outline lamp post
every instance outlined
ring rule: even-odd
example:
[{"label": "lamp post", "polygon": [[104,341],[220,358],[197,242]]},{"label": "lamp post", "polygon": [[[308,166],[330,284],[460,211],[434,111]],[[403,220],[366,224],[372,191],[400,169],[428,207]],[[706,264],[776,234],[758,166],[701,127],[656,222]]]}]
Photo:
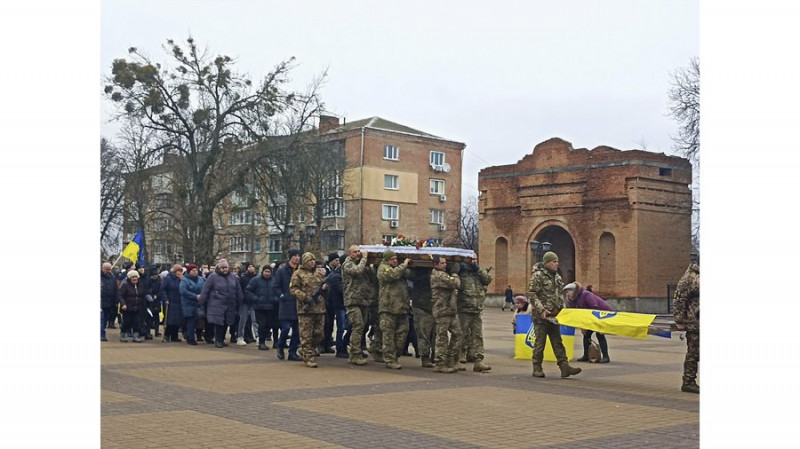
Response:
[{"label": "lamp post", "polygon": [[541,260],[545,252],[550,251],[552,246],[550,242],[539,242],[536,240],[532,240],[529,244],[531,249],[535,256],[534,262]]}]

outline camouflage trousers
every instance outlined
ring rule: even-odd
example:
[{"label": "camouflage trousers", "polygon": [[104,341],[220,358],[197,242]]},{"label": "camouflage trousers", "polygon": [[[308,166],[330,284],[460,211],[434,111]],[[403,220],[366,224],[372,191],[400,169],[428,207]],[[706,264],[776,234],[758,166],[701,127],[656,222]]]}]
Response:
[{"label": "camouflage trousers", "polygon": [[568,361],[565,348],[563,344],[560,332],[560,325],[548,321],[534,320],[534,336],[535,340],[533,350],[532,360],[534,364],[542,364],[543,357],[546,344],[546,340],[549,336],[554,353],[559,364]]},{"label": "camouflage trousers", "polygon": [[431,351],[432,347],[435,342],[435,321],[431,313],[419,308],[414,307],[412,309],[414,317],[414,328],[417,335],[418,343],[418,347],[421,357],[431,357]]},{"label": "camouflage trousers", "polygon": [[683,379],[684,383],[689,382],[695,382],[698,369],[698,363],[700,359],[700,354],[699,331],[686,331],[685,336],[687,343],[687,352],[685,358]]},{"label": "camouflage trousers", "polygon": [[351,357],[355,355],[361,354],[361,342],[368,319],[368,314],[366,306],[346,306],[346,312],[348,321],[351,327],[349,350]]},{"label": "camouflage trousers", "polygon": [[391,313],[380,313],[380,326],[383,336],[383,356],[386,362],[396,362],[405,347],[407,337],[409,329],[409,324],[408,313],[395,314]]},{"label": "camouflage trousers", "polygon": [[372,331],[373,336],[369,348],[369,352],[374,355],[382,355],[383,351],[383,334],[380,325],[380,318],[378,308],[377,306],[370,306],[367,310],[367,325]]},{"label": "camouflage trousers", "polygon": [[[462,333],[458,315],[443,316],[435,319],[436,330],[436,336],[435,345],[436,361],[437,365],[454,365],[458,363],[459,350],[461,343]],[[450,335],[448,339],[448,331]]]},{"label": "camouflage trousers", "polygon": [[310,313],[308,314],[298,314],[298,319],[300,342],[300,355],[304,361],[310,361],[315,359],[315,350],[323,339],[325,313]]},{"label": "camouflage trousers", "polygon": [[462,331],[462,343],[459,356],[466,355],[467,359],[476,361],[484,359],[484,349],[482,327],[482,314],[478,313],[459,313],[459,319]]}]

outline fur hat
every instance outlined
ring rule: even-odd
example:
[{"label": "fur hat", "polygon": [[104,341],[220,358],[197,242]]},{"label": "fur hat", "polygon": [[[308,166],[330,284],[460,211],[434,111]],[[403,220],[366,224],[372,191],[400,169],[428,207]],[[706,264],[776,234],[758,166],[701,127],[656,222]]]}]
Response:
[{"label": "fur hat", "polygon": [[556,253],[552,252],[553,251],[549,251],[544,254],[544,255],[542,259],[543,264],[546,264],[553,261],[558,261],[559,259]]},{"label": "fur hat", "polygon": [[128,279],[131,279],[135,277],[140,277],[140,275],[137,270],[132,269],[128,271],[127,274]]},{"label": "fur hat", "polygon": [[386,249],[383,253],[383,260],[385,261],[389,261],[390,258],[396,255],[396,253],[390,249]]},{"label": "fur hat", "polygon": [[302,254],[301,259],[301,264],[304,265],[310,260],[316,260],[316,259],[313,253],[309,252],[306,252]]},{"label": "fur hat", "polygon": [[339,259],[340,255],[336,252],[332,252],[334,253],[330,253],[327,257],[327,263],[329,264],[333,261]]},{"label": "fur hat", "polygon": [[224,259],[220,259],[217,264],[217,267],[229,267],[229,264],[227,260],[223,258]]},{"label": "fur hat", "polygon": [[192,264],[191,263],[186,266],[187,271],[191,271],[191,270],[199,268],[196,266],[198,265]]}]

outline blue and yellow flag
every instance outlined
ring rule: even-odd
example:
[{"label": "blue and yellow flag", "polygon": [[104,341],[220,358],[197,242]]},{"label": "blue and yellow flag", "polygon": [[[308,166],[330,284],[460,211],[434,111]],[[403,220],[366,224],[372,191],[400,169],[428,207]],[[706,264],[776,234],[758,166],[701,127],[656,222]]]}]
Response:
[{"label": "blue and yellow flag", "polygon": [[[515,346],[514,359],[531,360],[533,353],[533,347],[535,339],[534,334],[534,325],[529,314],[520,314],[516,316],[515,339]],[[572,360],[574,353],[575,328],[561,324],[560,329],[568,360]],[[549,337],[545,345],[544,358],[545,361],[557,361]]]},{"label": "blue and yellow flag", "polygon": [[615,312],[585,309],[575,309],[571,308],[561,310],[557,317],[558,322],[561,324],[608,334],[626,336],[641,339],[645,339],[648,333],[648,329],[657,315],[651,314],[644,314],[625,312]]},{"label": "blue and yellow flag", "polygon": [[146,266],[146,261],[144,260],[143,241],[143,230],[140,229],[137,233],[135,237],[131,240],[124,250],[122,251],[121,256],[126,258],[130,260],[135,263],[139,263]]}]

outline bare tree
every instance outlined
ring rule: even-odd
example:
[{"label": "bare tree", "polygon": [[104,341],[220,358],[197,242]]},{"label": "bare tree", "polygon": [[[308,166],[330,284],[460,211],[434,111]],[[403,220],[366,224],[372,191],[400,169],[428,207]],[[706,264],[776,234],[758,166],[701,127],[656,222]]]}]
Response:
[{"label": "bare tree", "polygon": [[101,260],[108,260],[112,255],[120,251],[119,243],[121,239],[123,192],[124,184],[122,168],[120,162],[118,151],[107,139],[101,137],[100,146],[100,173],[101,177],[100,194]]},{"label": "bare tree", "polygon": [[699,58],[693,57],[688,66],[676,70],[671,77],[671,86],[668,94],[670,115],[679,123],[678,135],[673,136],[674,148],[682,155],[688,158],[693,166],[693,175],[692,240],[693,246],[699,250],[700,238],[700,208],[699,197],[700,185],[699,181],[700,155],[700,76]]},{"label": "bare tree", "polygon": [[201,263],[213,263],[215,227],[213,222],[215,207],[241,184],[253,166],[271,158],[275,149],[268,137],[281,134],[292,136],[308,128],[319,103],[316,90],[305,95],[284,90],[295,58],[278,63],[256,86],[248,77],[233,71],[233,59],[224,55],[211,56],[198,48],[193,38],[189,37],[183,47],[168,39],[165,49],[174,68],[163,67],[135,48],[129,49],[130,59],[114,59],[105,93],[118,107],[118,116],[137,121],[141,127],[155,134],[151,147],[174,157],[170,160],[181,190],[175,193],[181,203],[182,215],[180,224],[185,258]]},{"label": "bare tree", "polygon": [[477,252],[479,243],[478,202],[476,196],[470,196],[463,202],[462,207],[457,219],[457,225],[455,231],[449,234],[445,241],[445,245],[469,249]]}]

